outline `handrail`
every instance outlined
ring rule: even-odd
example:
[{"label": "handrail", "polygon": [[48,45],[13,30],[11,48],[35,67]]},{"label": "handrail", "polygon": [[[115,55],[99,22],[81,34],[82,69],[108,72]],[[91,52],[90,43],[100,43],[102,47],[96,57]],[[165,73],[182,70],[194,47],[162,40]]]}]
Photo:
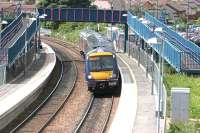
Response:
[{"label": "handrail", "polygon": [[[184,45],[180,40],[176,40],[178,39],[172,36],[166,31],[167,32],[163,32],[168,36],[164,36],[171,42],[172,42],[172,44],[178,47],[180,48],[178,49],[181,49],[186,53],[190,54],[193,58],[193,59],[199,63],[200,63],[200,56],[194,51],[186,45]],[[158,21],[159,24],[163,26],[164,26],[165,29],[168,29],[172,31],[173,32],[175,31],[173,31],[167,27],[165,26],[167,25],[165,25],[148,14],[149,16],[147,17],[151,17],[156,20],[154,21]],[[155,25],[157,26],[156,23]]]},{"label": "handrail", "polygon": [[[12,34],[11,37],[12,35],[12,37],[8,39],[11,39],[13,36],[13,33],[12,31],[16,29],[18,25],[21,21],[22,19],[22,14],[23,16],[22,12],[17,18],[18,19],[13,20],[0,34],[1,34],[1,37],[0,42],[5,42],[4,39],[10,37],[10,34]],[[1,44],[2,46],[2,43]]]},{"label": "handrail", "polygon": [[[36,21],[39,19],[37,19],[33,21],[32,22],[29,26],[23,33],[14,43],[11,47],[8,48],[8,66],[11,66],[19,55],[19,53],[20,55],[26,46],[26,41],[28,44],[36,31],[37,33],[37,30],[36,30],[39,25],[38,24],[36,28]],[[27,35],[27,34],[29,32],[33,33],[28,36]]]},{"label": "handrail", "polygon": [[[160,35],[152,31],[151,32],[151,27],[140,22],[137,17],[134,17],[129,11],[128,14],[128,25],[130,25],[131,30],[133,27],[134,32],[139,35],[143,39],[147,42],[147,40],[153,37],[162,38]],[[164,42],[162,43],[166,43],[168,45],[165,45],[167,51],[166,51],[164,56],[165,60],[171,64],[177,71],[180,71],[181,65],[179,60],[181,60],[181,56],[180,56],[182,51],[176,47],[169,41],[166,39],[162,41]],[[155,51],[159,53],[159,45],[152,45],[152,47]],[[170,53],[173,54],[171,57],[168,52],[172,52]],[[176,58],[174,59],[172,56],[173,56],[175,55]],[[149,35],[150,32],[153,35]]]},{"label": "handrail", "polygon": [[171,29],[169,28],[164,24],[155,18],[151,15],[149,13],[145,12],[145,18],[154,23],[154,24],[158,26],[163,27],[166,32],[176,37],[176,40],[180,42],[184,45],[188,47],[190,49],[194,51],[195,53],[200,54],[200,49],[197,45],[190,41],[184,38],[180,35]]},{"label": "handrail", "polygon": [[2,47],[6,46],[6,42],[7,44],[15,34],[15,32],[16,32],[21,28],[22,22],[21,20],[16,26],[11,29],[11,31],[9,31],[3,38],[2,36],[1,47]]}]

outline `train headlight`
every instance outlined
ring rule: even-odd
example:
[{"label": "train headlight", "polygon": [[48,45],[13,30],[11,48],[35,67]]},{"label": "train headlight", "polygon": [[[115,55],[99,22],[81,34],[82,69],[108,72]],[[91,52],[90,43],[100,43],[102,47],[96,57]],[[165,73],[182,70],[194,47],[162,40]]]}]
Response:
[{"label": "train headlight", "polygon": [[114,73],[113,73],[111,78],[116,78],[118,76]]},{"label": "train headlight", "polygon": [[92,79],[92,76],[90,75],[88,75],[88,79]]}]

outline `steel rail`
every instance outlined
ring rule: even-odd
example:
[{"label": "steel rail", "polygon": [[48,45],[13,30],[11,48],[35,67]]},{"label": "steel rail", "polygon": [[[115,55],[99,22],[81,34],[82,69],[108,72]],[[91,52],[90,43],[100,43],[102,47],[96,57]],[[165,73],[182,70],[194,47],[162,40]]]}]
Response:
[{"label": "steel rail", "polygon": [[107,117],[104,123],[104,125],[101,131],[101,133],[104,133],[107,127],[108,122],[113,108],[114,96],[112,96],[112,100],[109,111],[107,115]]},{"label": "steel rail", "polygon": [[87,110],[86,110],[84,115],[78,125],[74,131],[74,133],[78,133],[80,130],[88,115],[92,107],[92,105],[94,101],[95,97],[94,99],[94,96],[92,96],[89,103],[87,107]]},{"label": "steel rail", "polygon": [[[58,87],[58,86],[60,83],[63,77],[64,73],[64,67],[63,69],[64,64],[62,64],[66,61],[61,61],[61,67],[62,65],[61,74],[57,83],[56,84],[56,85],[53,90],[43,102],[22,122],[16,127],[11,131],[11,133],[16,132],[18,130],[29,120],[43,107],[54,93]],[[76,65],[75,61],[71,61],[75,69],[75,79],[72,86],[69,90],[69,93],[68,94],[64,99],[61,104],[56,110],[41,127],[38,131],[38,132],[42,132],[48,125],[53,119],[62,108],[66,102],[69,98],[73,91],[73,89],[76,83],[78,75],[78,69]],[[67,48],[69,48],[63,45],[61,45]]]},{"label": "steel rail", "polygon": [[[89,114],[89,113],[91,110],[92,109],[95,98],[94,95],[90,100],[89,104],[88,105],[87,110],[86,110],[84,115],[76,128],[73,133],[78,133],[81,129],[84,124],[84,123],[86,120]],[[100,133],[104,133],[107,127],[108,122],[112,111],[113,106],[114,96],[112,96],[111,100],[112,100],[109,107],[110,107],[107,113],[106,119],[105,119],[103,124],[102,129],[100,132]]]},{"label": "steel rail", "polygon": [[70,92],[66,97],[63,102],[59,107],[57,111],[55,112],[54,113],[46,122],[38,131],[38,132],[42,132],[48,125],[53,119],[57,114],[63,107],[65,103],[66,103],[73,91],[73,87],[74,88],[77,81],[78,75],[78,69],[75,63],[74,62],[73,60],[72,62],[75,68],[76,69],[75,74],[76,79],[74,80],[73,85],[70,89]]},{"label": "steel rail", "polygon": [[58,85],[59,85],[61,80],[63,76],[63,64],[61,61],[61,69],[60,76],[58,80],[58,81],[54,87],[54,88],[51,92],[41,104],[39,104],[39,106],[33,111],[32,112],[29,116],[28,114],[28,117],[27,117],[19,124],[9,133],[14,133],[15,132],[20,128],[29,120],[41,109],[50,98],[54,92],[55,92],[58,87]]}]

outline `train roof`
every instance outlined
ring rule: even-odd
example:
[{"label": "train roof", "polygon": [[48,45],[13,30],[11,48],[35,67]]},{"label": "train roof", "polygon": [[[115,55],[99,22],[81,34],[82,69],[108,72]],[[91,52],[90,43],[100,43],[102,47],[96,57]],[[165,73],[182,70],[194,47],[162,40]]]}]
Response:
[{"label": "train roof", "polygon": [[[115,52],[111,50],[104,47],[99,47],[97,48],[92,50],[87,53],[87,56],[95,53],[100,53],[104,52],[109,53],[115,54]],[[107,54],[109,55],[111,54]],[[98,55],[99,54],[97,54],[97,55]]]},{"label": "train roof", "polygon": [[98,47],[104,47],[113,51],[114,51],[114,47],[112,42],[110,41],[105,37],[99,33],[92,30],[91,30],[85,29],[87,30],[82,30],[80,33],[80,37],[83,37],[87,40],[89,49],[88,51],[89,51]]}]

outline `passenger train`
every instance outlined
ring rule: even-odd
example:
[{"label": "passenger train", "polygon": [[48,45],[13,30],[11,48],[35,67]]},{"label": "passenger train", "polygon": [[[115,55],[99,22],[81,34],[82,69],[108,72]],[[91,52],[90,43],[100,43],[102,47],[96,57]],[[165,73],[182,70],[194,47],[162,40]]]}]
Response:
[{"label": "passenger train", "polygon": [[117,88],[119,81],[119,71],[114,47],[111,41],[109,41],[100,34],[94,31],[90,30],[84,30],[80,32],[80,45],[79,45],[81,56],[82,54],[85,60],[85,76],[88,86],[88,90],[95,93],[98,92],[112,91]]}]

